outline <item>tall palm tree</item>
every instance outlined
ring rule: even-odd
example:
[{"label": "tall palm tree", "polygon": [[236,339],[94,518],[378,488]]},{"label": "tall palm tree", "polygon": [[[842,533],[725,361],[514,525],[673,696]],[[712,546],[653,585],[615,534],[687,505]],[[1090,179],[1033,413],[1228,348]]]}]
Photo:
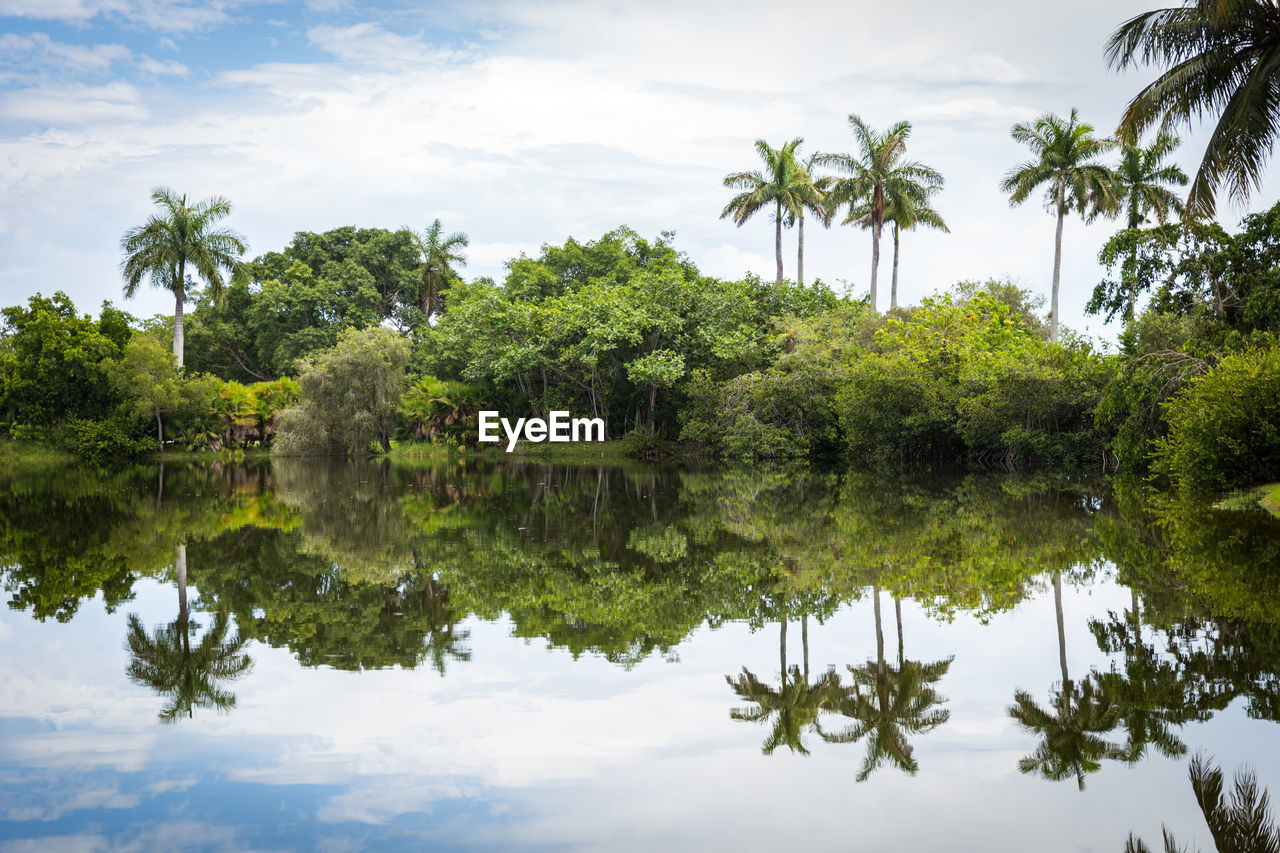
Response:
[{"label": "tall palm tree", "polygon": [[864,781],[886,760],[912,776],[919,770],[908,737],[929,732],[949,720],[949,710],[936,708],[947,701],[933,687],[949,670],[953,658],[928,663],[906,660],[902,651],[900,606],[895,598],[899,631],[898,666],[888,664],[885,658],[880,605],[880,591],[877,585],[874,589],[874,606],[877,641],[877,659],[857,667],[847,666],[853,680],[833,707],[836,712],[853,720],[853,724],[840,733],[821,733],[824,740],[833,743],[853,743],[867,737],[867,752],[856,781]]},{"label": "tall palm tree", "polygon": [[161,209],[143,224],[125,231],[120,244],[124,257],[121,264],[125,298],[132,298],[143,279],[174,294],[175,304],[173,351],[177,366],[183,367],[184,332],[183,314],[189,283],[187,267],[206,282],[214,298],[220,296],[224,284],[222,269],[238,274],[241,269],[239,259],[247,249],[245,238],[236,230],[215,225],[231,213],[231,203],[218,195],[188,206],[186,194],[180,196],[167,187],[156,187],[151,194],[152,201]]},{"label": "tall palm tree", "polygon": [[[872,233],[872,260],[870,284],[871,309],[877,309],[877,281],[880,237],[894,197],[928,193],[922,188],[928,186],[941,187],[945,180],[936,170],[917,162],[903,160],[912,125],[903,120],[882,132],[875,131],[855,114],[849,114],[848,120],[858,145],[858,154],[826,154],[819,161],[846,174],[844,178],[837,180],[832,188],[832,197],[837,204],[865,205],[867,212],[865,225]],[[851,216],[845,222],[862,222]]]},{"label": "tall palm tree", "polygon": [[[906,192],[895,192],[891,197],[885,216],[885,221],[891,223],[894,249],[892,271],[890,310],[896,309],[898,298],[898,279],[901,231],[909,231],[922,226],[949,233],[949,228],[939,213],[930,206],[929,197],[941,189],[941,184],[913,184],[900,188]],[[853,222],[865,228],[871,227],[871,207],[864,202],[850,208],[845,224]]]},{"label": "tall palm tree", "polygon": [[422,280],[418,295],[418,306],[424,316],[428,320],[442,309],[443,301],[443,292],[457,275],[453,266],[464,267],[467,262],[462,250],[470,244],[466,233],[456,232],[447,236],[443,235],[441,221],[437,218],[425,232],[419,233],[406,227],[422,259]]},{"label": "tall palm tree", "polygon": [[129,616],[126,643],[131,659],[127,672],[130,680],[169,696],[169,704],[158,714],[162,722],[173,723],[184,714],[190,718],[194,708],[210,708],[223,711],[234,707],[235,697],[220,686],[219,682],[234,680],[247,672],[253,661],[242,651],[245,641],[234,633],[228,635],[229,627],[227,613],[220,611],[215,615],[213,623],[193,650],[190,640],[197,627],[190,619],[188,606],[186,553],[185,542],[176,546],[174,566],[179,609],[176,621],[157,628],[149,637],[136,613]]},{"label": "tall palm tree", "polygon": [[720,215],[720,219],[731,218],[739,228],[760,210],[770,205],[774,206],[777,283],[781,284],[784,279],[782,253],[782,229],[785,220],[797,218],[802,215],[802,209],[815,191],[814,184],[798,161],[797,149],[803,142],[803,138],[796,138],[775,149],[762,139],[756,140],[755,148],[764,165],[762,170],[732,173],[723,179],[724,187],[741,191],[730,200]]},{"label": "tall palm tree", "polygon": [[1052,114],[1045,114],[1033,121],[1015,124],[1011,130],[1012,138],[1032,149],[1033,159],[1020,164],[1008,172],[1002,184],[1003,191],[1010,194],[1011,207],[1024,203],[1040,186],[1045,186],[1045,207],[1057,220],[1051,299],[1050,340],[1057,341],[1059,328],[1059,293],[1063,223],[1067,213],[1074,210],[1090,223],[1098,214],[1112,212],[1116,204],[1111,170],[1098,160],[1115,146],[1115,140],[1094,138],[1094,126],[1079,121],[1077,110],[1073,108],[1068,119]]},{"label": "tall palm tree", "polygon": [[[1169,186],[1186,186],[1188,178],[1179,165],[1165,161],[1181,144],[1180,138],[1160,133],[1149,146],[1143,147],[1121,140],[1121,159],[1114,173],[1115,193],[1128,229],[1137,229],[1151,216],[1161,225],[1167,221],[1171,213],[1181,215],[1185,209],[1181,199]],[[1128,305],[1125,318],[1132,319],[1136,297],[1136,282],[1129,281],[1128,286]]]},{"label": "tall palm tree", "polygon": [[1067,663],[1060,573],[1055,572],[1053,580],[1060,664],[1062,680],[1054,695],[1054,710],[1050,712],[1040,707],[1027,691],[1015,691],[1014,704],[1008,708],[1008,714],[1025,729],[1040,734],[1043,739],[1035,751],[1019,761],[1019,771],[1029,774],[1036,773],[1054,782],[1075,776],[1080,790],[1085,788],[1085,774],[1099,770],[1103,759],[1126,760],[1130,753],[1102,737],[1119,724],[1119,709],[1105,688],[1090,677],[1078,685],[1071,680]]},{"label": "tall palm tree", "polygon": [[1218,117],[1187,199],[1188,214],[1200,218],[1213,217],[1218,188],[1225,183],[1231,198],[1242,205],[1260,184],[1265,163],[1280,132],[1280,110],[1275,93],[1280,83],[1280,8],[1271,0],[1188,0],[1182,6],[1156,9],[1129,19],[1114,32],[1105,50],[1108,63],[1116,70],[1151,64],[1166,66],[1166,70],[1133,98],[1121,119],[1119,133],[1132,142],[1153,125],[1165,131],[1197,122],[1206,115]]},{"label": "tall palm tree", "polygon": [[798,228],[797,269],[797,284],[804,285],[804,226],[806,210],[812,212],[825,227],[829,227],[833,214],[826,195],[834,183],[834,178],[827,176],[814,177],[815,168],[821,161],[822,154],[814,152],[799,164],[801,171],[796,180],[799,201],[794,218]]}]

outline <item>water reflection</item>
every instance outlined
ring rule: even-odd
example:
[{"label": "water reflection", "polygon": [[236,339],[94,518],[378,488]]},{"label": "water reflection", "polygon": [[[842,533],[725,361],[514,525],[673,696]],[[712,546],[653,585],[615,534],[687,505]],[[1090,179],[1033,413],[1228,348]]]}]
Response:
[{"label": "water reflection", "polygon": [[[982,647],[955,645],[907,654],[901,605],[920,607],[941,623],[968,617],[989,623],[1052,591],[1059,675],[1041,698],[1009,681],[990,686],[994,707],[1025,735],[1018,770],[1078,787],[1108,764],[1182,758],[1189,750],[1187,726],[1206,721],[1238,700],[1254,719],[1280,720],[1280,523],[1267,516],[1146,500],[1071,481],[972,476],[913,478],[813,471],[636,469],[474,464],[419,468],[281,460],[257,465],[141,467],[106,475],[73,470],[0,482],[0,565],[9,607],[40,621],[68,622],[96,595],[109,613],[132,601],[141,578],[174,585],[178,618],[127,619],[128,678],[163,696],[162,720],[198,717],[199,708],[230,712],[250,672],[252,643],[286,651],[299,665],[351,672],[422,669],[451,680],[498,652],[479,627],[500,622],[511,635],[578,658],[599,658],[630,672],[649,662],[675,661],[695,633],[736,623],[779,637],[777,664],[735,656],[710,676],[726,703],[722,674],[739,703],[728,716],[764,727],[763,753],[850,755],[861,781],[883,766],[923,775],[917,747],[950,736],[959,669]],[[811,668],[809,637],[851,607],[869,610],[858,647]],[[1064,588],[1089,588],[1112,577],[1128,586],[1129,608],[1072,622],[1063,611]],[[1090,665],[1067,640],[1090,637],[1105,662]],[[893,601],[898,651],[886,648],[883,602]],[[1035,686],[1053,680],[1050,650]]]}]

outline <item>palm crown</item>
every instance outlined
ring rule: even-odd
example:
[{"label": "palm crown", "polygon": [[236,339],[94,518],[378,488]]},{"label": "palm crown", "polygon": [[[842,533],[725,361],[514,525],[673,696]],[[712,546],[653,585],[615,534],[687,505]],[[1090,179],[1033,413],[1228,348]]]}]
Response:
[{"label": "palm crown", "polygon": [[[931,191],[942,186],[945,180],[937,171],[919,162],[903,160],[912,125],[904,120],[878,133],[855,114],[849,114],[848,120],[858,145],[858,154],[828,154],[821,157],[821,162],[847,175],[834,183],[830,196],[834,205],[849,204],[851,209],[845,223],[855,222],[871,230],[873,245],[870,292],[872,308],[876,308],[879,241],[883,226],[896,199],[927,198]],[[860,207],[866,215],[859,215],[854,211]]]},{"label": "palm crown", "polygon": [[1030,122],[1017,123],[1011,130],[1012,139],[1031,148],[1033,158],[1018,165],[1007,173],[1001,187],[1010,196],[1011,205],[1023,204],[1039,188],[1044,187],[1045,209],[1057,217],[1057,225],[1051,299],[1050,338],[1055,341],[1058,337],[1062,226],[1066,214],[1074,210],[1089,222],[1101,214],[1108,214],[1116,209],[1112,171],[1099,159],[1115,147],[1115,140],[1095,138],[1093,126],[1080,120],[1074,107],[1067,119],[1048,113]]},{"label": "palm crown", "polygon": [[219,298],[224,284],[222,269],[240,272],[239,259],[246,250],[245,237],[233,229],[216,227],[217,223],[231,213],[231,203],[218,195],[188,206],[186,194],[178,195],[166,186],[152,190],[151,198],[161,209],[143,224],[125,231],[120,244],[124,257],[121,264],[126,298],[132,298],[143,280],[172,292],[176,298],[173,352],[178,366],[183,365],[183,308],[186,297],[188,266],[207,283],[213,296]]},{"label": "palm crown", "polygon": [[1179,125],[1189,126],[1206,114],[1219,115],[1186,201],[1189,213],[1197,217],[1212,217],[1219,187],[1225,184],[1232,199],[1241,204],[1260,183],[1263,169],[1280,129],[1280,102],[1275,95],[1280,79],[1280,7],[1270,0],[1190,0],[1184,6],[1158,9],[1133,17],[1116,30],[1105,49],[1108,62],[1115,70],[1150,64],[1166,64],[1167,70],[1135,96],[1122,116],[1119,133],[1132,143],[1152,125],[1166,132]]},{"label": "palm crown", "polygon": [[803,142],[803,138],[796,138],[775,149],[762,139],[756,140],[755,148],[763,163],[764,169],[732,173],[724,177],[724,186],[740,191],[723,209],[720,218],[730,218],[740,227],[759,211],[770,205],[774,206],[775,220],[775,247],[778,284],[783,281],[782,241],[781,230],[785,221],[802,217],[804,208],[817,209],[822,205],[821,192],[806,169],[799,163],[797,150]]},{"label": "palm crown", "polygon": [[469,239],[466,234],[459,232],[444,236],[441,221],[437,218],[427,230],[421,234],[406,228],[422,258],[422,281],[419,293],[418,306],[426,319],[439,312],[443,303],[442,293],[456,275],[454,266],[466,266],[467,261],[461,250],[469,246]]}]

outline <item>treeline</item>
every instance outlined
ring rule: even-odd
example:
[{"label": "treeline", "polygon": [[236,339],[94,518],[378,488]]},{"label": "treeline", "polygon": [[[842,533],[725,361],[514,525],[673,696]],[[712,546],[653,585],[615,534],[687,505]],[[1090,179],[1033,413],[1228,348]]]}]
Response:
[{"label": "treeline", "polygon": [[[228,287],[223,302],[203,295],[186,318],[189,359],[181,371],[165,348],[171,320],[137,321],[107,304],[93,321],[60,294],[6,309],[0,347],[0,410],[11,433],[41,437],[93,458],[155,449],[165,443],[216,449],[272,445],[291,454],[367,454],[403,442],[475,443],[477,410],[491,407],[511,416],[539,416],[558,408],[605,419],[609,438],[626,438],[637,453],[681,451],[738,458],[843,457],[860,464],[964,462],[1012,467],[1075,466],[1156,474],[1200,492],[1280,479],[1280,358],[1275,331],[1280,328],[1280,209],[1247,218],[1239,234],[1192,225],[1123,230],[1102,251],[1116,276],[1096,289],[1095,309],[1125,315],[1130,297],[1151,293],[1147,310],[1126,319],[1120,353],[1104,354],[1072,333],[1052,342],[1037,299],[1008,282],[969,282],[884,316],[823,286],[705,277],[665,234],[651,241],[624,227],[584,244],[573,240],[509,262],[505,280],[464,282],[455,275],[434,292],[440,308],[430,320],[402,298],[423,275],[398,232],[346,228],[323,234],[299,233],[287,249],[248,262],[249,277]],[[404,286],[379,290],[378,277]]]}]

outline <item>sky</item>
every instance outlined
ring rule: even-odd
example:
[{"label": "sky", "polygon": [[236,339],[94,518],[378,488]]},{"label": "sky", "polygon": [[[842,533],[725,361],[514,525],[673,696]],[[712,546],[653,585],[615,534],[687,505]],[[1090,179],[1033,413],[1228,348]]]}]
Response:
[{"label": "sky", "polygon": [[[1054,221],[1036,198],[1014,209],[998,188],[1003,174],[1029,154],[1008,135],[1013,123],[1073,108],[1105,134],[1153,70],[1111,73],[1101,55],[1106,38],[1124,20],[1153,6],[1152,0],[1084,0],[1070,4],[1001,0],[812,3],[788,13],[775,3],[674,0],[624,3],[572,0],[399,3],[132,0],[0,0],[0,305],[62,290],[91,313],[107,298],[140,316],[173,311],[172,296],[153,289],[124,302],[119,271],[119,237],[152,213],[150,190],[164,184],[195,199],[221,194],[235,206],[228,223],[248,236],[251,255],[283,248],[294,233],[344,226],[424,229],[434,218],[471,239],[464,275],[502,277],[506,260],[567,239],[589,240],[624,223],[650,238],[667,229],[705,274],[774,276],[773,225],[763,213],[739,228],[718,216],[732,193],[721,185],[726,173],[758,168],[753,142],[804,138],[803,151],[854,151],[850,112],[879,128],[906,119],[914,125],[907,155],[941,170],[947,186],[935,201],[951,233],[915,232],[902,238],[900,302],[907,304],[966,279],[1008,278],[1047,297],[1052,269]],[[1116,331],[1082,309],[1102,273],[1096,253],[1117,225],[1076,221],[1064,230],[1062,321],[1099,338],[1114,338]],[[811,222],[806,230],[805,274],[857,296],[868,289],[872,237],[849,225],[824,231]],[[1194,129],[1177,157],[1190,174],[1198,162],[1207,129]],[[892,243],[882,241],[881,305],[886,305]],[[1251,209],[1268,207],[1280,182],[1269,178]],[[795,233],[784,234],[786,274],[795,274]],[[1247,210],[1223,207],[1219,219],[1232,228]]]}]

